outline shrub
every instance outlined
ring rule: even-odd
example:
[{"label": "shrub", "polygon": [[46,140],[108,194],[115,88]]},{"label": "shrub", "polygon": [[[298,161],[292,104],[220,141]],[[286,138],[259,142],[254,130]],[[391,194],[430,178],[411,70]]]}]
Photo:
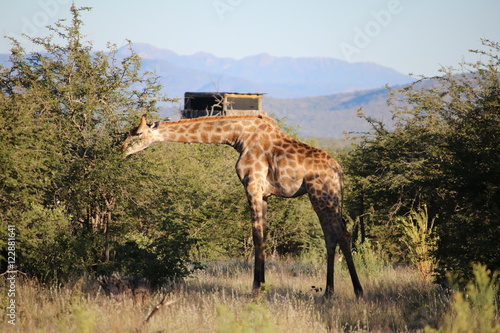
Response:
[{"label": "shrub", "polygon": [[425,332],[430,333],[444,333],[467,332],[496,333],[500,332],[499,316],[497,310],[496,297],[499,291],[498,272],[492,273],[483,265],[474,263],[472,271],[475,278],[467,284],[465,291],[456,291],[452,296],[452,302],[451,309],[444,315],[443,322],[437,330],[426,326]]},{"label": "shrub", "polygon": [[422,207],[411,211],[407,216],[398,218],[396,221],[398,222],[403,234],[402,240],[408,251],[410,262],[416,266],[421,275],[425,280],[429,281],[436,266],[436,260],[433,254],[436,248],[437,237],[434,232],[434,224],[435,218],[429,221],[427,206],[423,205]]}]

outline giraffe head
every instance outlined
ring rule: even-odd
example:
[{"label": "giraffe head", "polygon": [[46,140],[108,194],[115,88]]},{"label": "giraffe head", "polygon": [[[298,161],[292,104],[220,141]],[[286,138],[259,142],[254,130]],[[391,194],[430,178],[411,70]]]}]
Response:
[{"label": "giraffe head", "polygon": [[146,119],[146,115],[142,115],[140,125],[131,130],[127,138],[123,143],[121,147],[120,151],[125,152],[125,156],[138,152],[145,149],[155,142],[154,137],[154,125],[148,125]]}]

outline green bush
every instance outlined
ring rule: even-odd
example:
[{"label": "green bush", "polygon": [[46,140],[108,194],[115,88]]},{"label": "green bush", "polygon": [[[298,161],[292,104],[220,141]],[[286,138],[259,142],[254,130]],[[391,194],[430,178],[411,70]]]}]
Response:
[{"label": "green bush", "polygon": [[472,271],[474,277],[467,285],[464,291],[456,291],[452,296],[452,302],[450,310],[444,316],[443,320],[438,329],[426,327],[425,332],[430,333],[448,333],[469,332],[496,333],[500,332],[500,319],[498,311],[497,297],[499,290],[498,272],[492,273],[487,269],[485,265],[474,264]]},{"label": "green bush", "polygon": [[[84,272],[98,273],[114,267],[122,268],[124,274],[147,273],[145,262],[157,263],[163,278],[185,274],[185,269],[180,268],[187,260],[191,241],[184,229],[172,233],[172,228],[162,228],[163,214],[156,215],[151,207],[159,207],[164,200],[165,183],[156,181],[163,178],[164,173],[158,171],[158,165],[147,159],[123,159],[117,148],[126,134],[143,112],[155,117],[162,101],[172,101],[159,93],[161,88],[156,75],[140,72],[141,58],[129,47],[129,55],[119,54],[116,46],[110,44],[106,52],[93,50],[92,43],[85,40],[81,32],[82,24],[81,13],[89,8],[77,8],[72,5],[70,22],[60,21],[48,28],[63,45],[58,44],[52,36],[30,39],[42,52],[27,53],[15,39],[11,38],[13,45],[8,65],[0,68],[0,145],[0,223],[4,231],[9,224],[16,227],[16,248],[18,269],[45,282],[62,283]],[[144,232],[157,246],[150,249],[129,242],[128,235]],[[6,251],[6,239],[0,239],[2,254]],[[2,268],[6,260],[2,257]]]},{"label": "green bush", "polygon": [[470,277],[469,265],[473,262],[485,263],[492,271],[500,268],[499,244],[500,234],[500,122],[500,63],[499,58],[500,44],[483,39],[484,50],[471,51],[482,55],[481,61],[471,63],[462,63],[460,69],[443,68],[441,76],[422,79],[400,89],[389,89],[389,105],[393,120],[388,124],[361,114],[373,128],[369,133],[364,135],[342,159],[346,175],[346,210],[353,220],[359,219],[362,237],[374,239],[381,244],[392,260],[405,261],[409,254],[409,249],[400,247],[401,221],[397,217],[406,215],[416,208],[426,203],[429,216],[440,215],[433,226],[438,237],[435,255],[439,265],[439,275],[443,281],[447,271],[457,272],[467,281]]},{"label": "green bush", "polygon": [[219,333],[230,333],[234,332],[251,333],[253,332],[258,333],[268,333],[279,332],[274,326],[269,310],[264,304],[256,303],[248,303],[248,305],[238,313],[233,308],[230,312],[226,307],[221,305],[217,306],[217,310],[218,326],[216,331]]},{"label": "green bush", "polygon": [[407,249],[410,262],[417,268],[421,275],[426,280],[431,280],[431,278],[437,263],[434,255],[436,248],[437,238],[435,234],[434,227],[435,217],[430,222],[426,205],[423,205],[422,207],[416,210],[411,210],[407,216],[398,218],[397,221],[402,231],[402,240]]}]

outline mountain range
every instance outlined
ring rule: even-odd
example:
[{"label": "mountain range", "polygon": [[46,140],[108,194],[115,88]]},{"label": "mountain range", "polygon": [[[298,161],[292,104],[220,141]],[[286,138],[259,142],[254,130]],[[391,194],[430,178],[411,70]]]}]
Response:
[{"label": "mountain range", "polygon": [[[369,126],[366,121],[356,116],[356,111],[361,107],[364,113],[375,118],[388,120],[391,116],[388,112],[386,85],[392,86],[406,84],[414,80],[392,69],[372,63],[350,63],[332,58],[316,57],[305,58],[275,57],[265,54],[250,56],[241,59],[221,58],[202,52],[191,55],[180,55],[172,51],[158,48],[148,44],[138,43],[132,46],[143,61],[141,70],[154,72],[158,75],[168,97],[182,99],[179,104],[165,106],[160,114],[164,117],[178,118],[183,105],[182,98],[185,92],[219,91],[264,93],[263,108],[268,114],[274,114],[279,118],[287,118],[286,124],[299,127],[298,133],[302,136],[332,138],[343,137],[345,132],[362,132],[368,130]],[[118,50],[118,57],[124,57],[130,54],[127,46]],[[8,55],[2,54],[0,60],[3,66],[8,59]]]},{"label": "mountain range", "polygon": [[[266,54],[250,56],[240,59],[220,58],[208,53],[201,52],[191,55],[180,55],[172,51],[158,48],[148,44],[138,43],[132,46],[143,60],[143,69],[154,72],[161,77],[161,81],[169,97],[183,97],[184,92],[224,91],[265,93],[263,101],[263,109],[270,114],[274,114],[279,118],[287,118],[287,124],[299,127],[298,131],[301,136],[331,138],[339,138],[350,132],[363,132],[369,130],[369,124],[355,114],[360,107],[366,115],[379,119],[390,120],[390,114],[388,110],[386,85],[395,86],[406,84],[414,80],[410,77],[392,69],[372,63],[350,63],[333,58],[317,57],[302,58],[276,57]],[[183,107],[182,102],[161,112],[175,119],[178,112]],[[122,47],[119,51],[123,56],[127,55],[128,49]]]},{"label": "mountain range", "polygon": [[[245,57],[241,59],[221,58],[208,53],[201,52],[191,55],[180,55],[172,51],[158,48],[149,44],[137,43],[132,46],[143,61],[143,69],[152,71],[159,75],[169,97],[182,97],[185,92],[217,91],[248,92],[264,93],[268,96],[276,98],[299,98],[380,88],[386,85],[394,85],[407,83],[413,80],[408,76],[400,73],[393,69],[367,62],[351,63],[333,58],[321,57],[304,57],[300,58],[284,57],[275,57],[268,54],[262,54]],[[119,50],[119,54],[125,55],[129,52],[128,47],[124,47]]]}]

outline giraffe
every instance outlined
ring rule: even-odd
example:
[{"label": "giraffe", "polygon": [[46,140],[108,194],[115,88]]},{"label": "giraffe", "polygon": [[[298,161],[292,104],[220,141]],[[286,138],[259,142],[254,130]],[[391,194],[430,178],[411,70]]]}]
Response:
[{"label": "giraffe", "polygon": [[361,297],[363,293],[353,262],[350,245],[350,236],[342,219],[341,204],[343,188],[343,173],[339,164],[326,152],[295,140],[283,132],[272,118],[263,115],[253,116],[239,116],[205,117],[185,120],[158,122],[148,125],[144,114],[138,127],[134,128],[123,143],[121,150],[127,156],[142,150],[156,142],[216,143],[230,145],[238,151],[239,155],[236,165],[236,172],[245,189],[251,212],[252,230],[255,259],[252,293],[258,295],[265,280],[265,262],[267,202],[271,195],[286,198],[292,198],[307,194],[320,222],[324,235],[327,252],[327,271],[325,296],[333,295],[334,288],[334,256],[335,250],[338,244],[344,255],[350,274],[356,296]]}]

